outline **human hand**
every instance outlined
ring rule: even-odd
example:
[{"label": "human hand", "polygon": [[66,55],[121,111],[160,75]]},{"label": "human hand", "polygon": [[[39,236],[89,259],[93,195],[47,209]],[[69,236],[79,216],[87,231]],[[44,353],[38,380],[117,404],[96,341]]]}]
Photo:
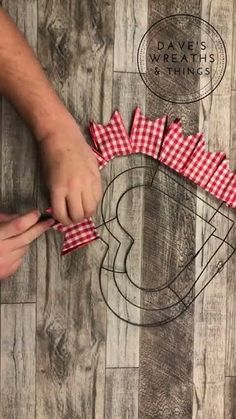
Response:
[{"label": "human hand", "polygon": [[6,279],[17,271],[21,264],[24,256],[29,248],[29,244],[43,233],[47,231],[55,222],[53,219],[37,223],[40,215],[40,211],[32,211],[24,215],[20,216],[17,214],[6,214],[0,213],[0,280]]},{"label": "human hand", "polygon": [[46,183],[49,189],[54,218],[64,225],[68,225],[77,223],[88,217],[93,215],[101,198],[102,191],[100,174],[96,157],[84,138],[79,127],[73,118],[68,121],[63,121],[48,135],[39,142]]}]

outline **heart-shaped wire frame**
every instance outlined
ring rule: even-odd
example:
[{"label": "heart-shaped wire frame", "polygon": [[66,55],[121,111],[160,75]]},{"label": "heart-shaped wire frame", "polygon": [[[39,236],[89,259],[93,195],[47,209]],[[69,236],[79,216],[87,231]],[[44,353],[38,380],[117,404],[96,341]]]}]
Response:
[{"label": "heart-shaped wire frame", "polygon": [[[81,223],[66,227],[58,223],[52,227],[65,234],[62,254],[66,254],[99,238],[97,230],[104,226],[110,237],[108,241],[100,234],[100,238],[106,246],[106,250],[100,266],[99,275],[100,288],[105,302],[115,315],[128,323],[139,326],[155,326],[167,323],[175,319],[185,311],[212,280],[223,268],[235,251],[234,245],[230,243],[229,235],[235,224],[228,214],[231,210],[225,207],[223,203],[230,207],[236,208],[236,174],[230,170],[225,153],[218,151],[213,153],[206,150],[206,145],[203,132],[185,137],[180,120],[175,120],[167,126],[167,116],[152,121],[142,113],[138,106],[134,113],[130,134],[126,130],[123,120],[119,112],[115,111],[108,124],[104,125],[91,121],[89,126],[93,143],[93,150],[97,158],[100,170],[116,157],[139,153],[150,156],[157,161],[157,169],[150,182],[140,183],[124,190],[116,202],[115,215],[106,221],[104,206],[105,199],[111,188],[115,187],[117,182],[124,174],[136,169],[150,170],[149,166],[139,166],[128,169],[117,175],[109,184],[104,192],[101,209],[102,223],[96,227],[92,219],[86,219]],[[133,281],[129,272],[130,256],[134,242],[134,238],[122,224],[119,214],[120,203],[127,193],[133,189],[146,187],[153,188],[160,194],[170,200],[175,201],[168,191],[161,190],[154,182],[157,173],[161,174],[184,189],[204,206],[207,214],[205,218],[199,213],[190,208],[184,209],[203,222],[210,233],[183,269],[161,287],[141,287]],[[221,201],[220,206],[211,204],[182,184],[170,174],[172,170],[183,178],[191,182]],[[115,221],[129,240],[122,268],[116,266],[123,243],[112,231],[111,226]],[[145,299],[143,307],[135,303],[139,296],[135,295],[134,300],[130,299],[129,285],[137,291],[152,295],[152,300]],[[186,284],[185,277],[188,268],[194,264],[196,272],[193,280]],[[106,255],[111,254],[115,242],[117,246],[112,265],[107,266]],[[140,322],[133,320],[133,312],[137,309],[138,317],[144,314],[145,320]],[[154,300],[159,298],[162,305],[153,308]],[[121,283],[126,285],[126,293],[121,288]],[[107,284],[105,272],[111,276]],[[113,297],[113,307],[109,296]],[[220,260],[215,263],[216,256]],[[125,315],[120,314],[122,308]],[[178,205],[185,205],[176,201]],[[117,292],[117,299],[113,296]],[[106,288],[109,295],[106,296]],[[206,253],[207,257],[203,264]]]},{"label": "heart-shaped wire frame", "polygon": [[[103,239],[104,234],[100,232],[100,239],[106,247],[99,269],[99,281],[101,293],[108,308],[120,319],[132,325],[148,327],[157,326],[173,321],[187,310],[187,309],[223,268],[232,256],[236,249],[230,241],[230,233],[236,224],[227,214],[230,210],[222,203],[217,207],[205,200],[173,177],[170,170],[159,162],[155,171],[147,182],[138,183],[123,190],[115,204],[115,215],[106,221],[106,200],[110,191],[114,192],[116,185],[122,183],[122,177],[141,169],[146,173],[154,170],[148,166],[144,165],[129,168],[116,175],[109,183],[104,192],[101,204],[101,217],[102,221],[97,228],[105,228],[109,239]],[[162,196],[184,207],[185,211],[189,211],[194,217],[204,223],[209,232],[206,238],[188,262],[185,267],[163,285],[150,288],[140,286],[130,275],[129,264],[132,258],[132,248],[134,244],[134,238],[123,224],[119,212],[120,204],[127,193],[136,188],[152,188]],[[180,202],[159,184],[154,183],[157,173],[165,177],[167,181],[175,182],[181,188],[204,207],[207,216],[205,217],[184,203]],[[123,259],[123,267],[120,266],[119,252],[124,253],[124,244],[112,229],[112,225],[115,221],[128,239],[127,247]],[[195,268],[194,280],[189,281],[186,271],[190,266]],[[143,305],[137,304],[137,292],[142,299]],[[155,300],[159,303],[158,307],[153,307]],[[112,262],[107,266],[108,255]],[[142,317],[142,321],[137,321],[137,317]],[[132,300],[132,290],[135,297]],[[116,263],[119,258],[119,267]],[[115,252],[111,247],[116,247]],[[207,258],[203,255],[207,253]],[[149,300],[151,295],[151,304]]]}]

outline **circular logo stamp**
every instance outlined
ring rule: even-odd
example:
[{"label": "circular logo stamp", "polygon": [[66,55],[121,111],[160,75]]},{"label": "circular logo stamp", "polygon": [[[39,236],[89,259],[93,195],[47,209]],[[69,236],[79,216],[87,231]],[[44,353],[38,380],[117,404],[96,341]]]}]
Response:
[{"label": "circular logo stamp", "polygon": [[142,79],[151,92],[157,96],[167,101],[175,103],[188,103],[195,102],[207,96],[213,92],[222,80],[226,69],[227,59],[226,49],[222,37],[213,26],[201,18],[187,14],[176,14],[164,18],[153,24],[144,35],[141,40],[138,48],[137,59],[138,70]]}]

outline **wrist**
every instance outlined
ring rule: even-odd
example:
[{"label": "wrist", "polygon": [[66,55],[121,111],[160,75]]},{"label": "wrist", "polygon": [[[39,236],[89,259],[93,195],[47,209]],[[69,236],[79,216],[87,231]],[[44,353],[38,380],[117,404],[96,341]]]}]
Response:
[{"label": "wrist", "polygon": [[72,122],[71,119],[73,118],[64,111],[59,110],[54,113],[50,115],[39,115],[38,117],[39,119],[33,128],[34,134],[38,142],[42,142],[46,140],[55,136],[55,133],[57,133],[61,131],[61,127],[67,125]]},{"label": "wrist", "polygon": [[54,97],[51,101],[47,101],[47,104],[38,109],[32,121],[32,129],[35,136],[38,142],[41,142],[49,138],[54,137],[55,133],[63,132],[66,126],[70,127],[74,125],[78,126],[77,125],[73,117],[58,97]]}]

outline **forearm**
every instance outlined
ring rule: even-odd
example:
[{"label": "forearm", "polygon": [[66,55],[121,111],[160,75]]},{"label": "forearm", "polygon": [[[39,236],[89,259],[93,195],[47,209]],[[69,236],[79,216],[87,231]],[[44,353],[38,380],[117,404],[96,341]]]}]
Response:
[{"label": "forearm", "polygon": [[62,119],[68,119],[72,118],[58,97],[47,78],[33,51],[27,43],[22,34],[17,28],[14,23],[0,7],[0,94],[4,95],[14,106],[18,112],[28,123],[37,139],[40,140],[49,134]]}]

